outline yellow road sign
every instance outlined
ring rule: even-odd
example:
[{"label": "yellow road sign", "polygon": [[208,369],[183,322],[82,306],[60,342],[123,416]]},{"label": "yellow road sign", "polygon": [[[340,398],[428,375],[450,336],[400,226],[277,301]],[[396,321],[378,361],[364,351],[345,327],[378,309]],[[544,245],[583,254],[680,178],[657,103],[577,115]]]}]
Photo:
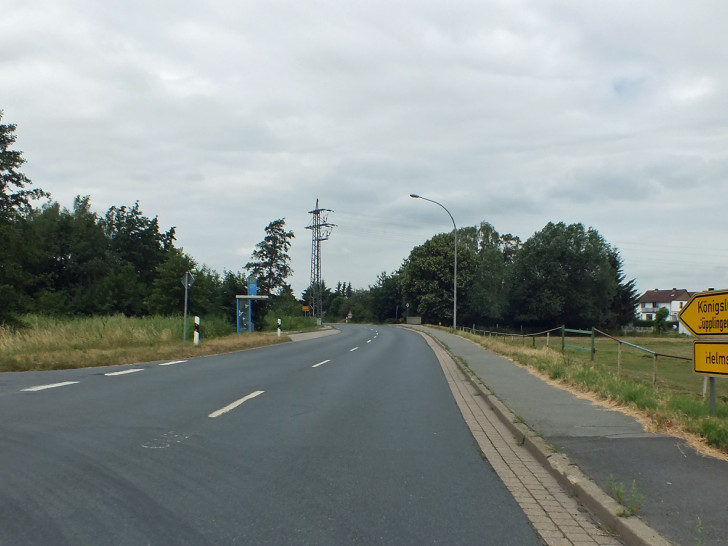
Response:
[{"label": "yellow road sign", "polygon": [[728,341],[706,341],[694,341],[693,361],[694,371],[697,374],[709,375],[713,376],[718,375],[728,376]]},{"label": "yellow road sign", "polygon": [[683,325],[692,333],[697,336],[709,336],[713,337],[728,336],[728,290],[706,292],[695,294],[679,313],[678,318]]}]

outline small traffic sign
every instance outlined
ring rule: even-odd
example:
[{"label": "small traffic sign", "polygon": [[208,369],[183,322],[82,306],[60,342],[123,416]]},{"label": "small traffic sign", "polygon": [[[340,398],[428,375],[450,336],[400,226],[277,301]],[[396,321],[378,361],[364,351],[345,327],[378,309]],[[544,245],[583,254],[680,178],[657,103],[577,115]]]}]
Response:
[{"label": "small traffic sign", "polygon": [[695,336],[708,336],[713,337],[728,336],[728,290],[712,291],[695,294],[679,313],[678,318],[683,325]]},{"label": "small traffic sign", "polygon": [[183,286],[188,289],[191,288],[194,283],[195,280],[192,274],[188,271],[184,275],[181,280]]},{"label": "small traffic sign", "polygon": [[713,376],[719,375],[728,376],[728,341],[696,340],[694,343],[693,359],[694,373]]}]

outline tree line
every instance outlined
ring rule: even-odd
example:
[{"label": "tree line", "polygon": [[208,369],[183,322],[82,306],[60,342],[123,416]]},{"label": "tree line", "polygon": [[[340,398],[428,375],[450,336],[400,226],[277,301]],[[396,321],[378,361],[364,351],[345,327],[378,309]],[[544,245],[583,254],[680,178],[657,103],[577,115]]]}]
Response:
[{"label": "tree line", "polygon": [[[614,330],[633,322],[638,295],[634,279],[626,280],[619,251],[609,244],[596,230],[579,224],[550,223],[523,243],[513,234],[500,235],[487,221],[477,226],[458,229],[457,315],[459,324],[494,329],[546,328],[564,325],[587,328],[594,326]],[[412,250],[399,269],[391,274],[381,273],[374,284],[365,289],[353,290],[340,282],[335,292],[323,286],[325,318],[331,322],[341,321],[351,313],[353,320],[359,322],[400,322],[408,316],[421,316],[424,322],[451,325],[453,314],[454,236],[447,233],[437,235]]]},{"label": "tree line", "polygon": [[[20,170],[25,161],[21,152],[11,149],[16,140],[16,124],[0,124],[0,323],[13,323],[22,313],[40,313],[58,315],[124,314],[134,316],[157,314],[181,314],[184,304],[184,289],[181,279],[188,270],[195,276],[194,297],[190,299],[190,313],[202,315],[226,315],[235,319],[235,295],[245,293],[245,276],[241,273],[225,272],[221,275],[196,261],[175,245],[175,228],[161,229],[157,217],[145,217],[138,203],[110,207],[104,215],[91,211],[90,196],[77,196],[71,209],[63,208],[43,190],[31,187],[33,183]],[[41,199],[47,200],[41,206],[33,206]],[[0,109],[0,122],[4,113]]]},{"label": "tree line", "polygon": [[[267,316],[300,316],[311,295],[311,286],[298,299],[287,280],[292,274],[288,253],[294,236],[282,219],[271,221],[243,271],[218,273],[199,263],[175,245],[175,228],[161,229],[158,218],[145,216],[139,204],[111,206],[103,215],[91,210],[90,196],[77,196],[70,210],[50,200],[50,194],[32,186],[32,182],[19,170],[25,161],[20,152],[14,150],[16,125],[0,124],[0,323],[9,323],[22,313],[86,315],[123,313],[127,315],[180,314],[184,304],[183,276],[189,271],[195,278],[190,305],[191,314],[226,316],[232,324],[236,321],[235,295],[247,293],[247,275],[257,277],[259,293],[271,295],[270,301],[256,303],[254,321],[262,326]],[[579,224],[550,223],[523,243],[511,234],[501,235],[487,222],[458,230],[458,323],[486,327],[545,327],[559,325],[617,327],[632,321],[637,295],[634,280],[626,281],[619,252],[605,241],[597,231]],[[333,290],[321,284],[325,321],[338,322],[351,314],[355,322],[381,322],[402,320],[405,316],[419,315],[425,322],[451,324],[454,250],[453,233],[436,235],[412,250],[396,273],[381,273],[371,287],[355,290],[349,282],[339,282]],[[47,199],[40,207],[33,204],[40,199]]]}]

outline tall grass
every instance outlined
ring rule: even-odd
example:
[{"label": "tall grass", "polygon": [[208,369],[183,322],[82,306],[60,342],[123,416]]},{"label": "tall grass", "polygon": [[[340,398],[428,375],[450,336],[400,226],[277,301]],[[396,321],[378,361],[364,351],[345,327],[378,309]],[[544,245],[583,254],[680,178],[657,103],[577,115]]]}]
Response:
[{"label": "tall grass", "polygon": [[275,342],[269,335],[257,334],[234,335],[234,327],[220,317],[203,317],[200,326],[202,343],[197,347],[192,343],[194,325],[192,319],[188,318],[187,344],[183,344],[184,334],[183,329],[184,321],[182,316],[159,316],[139,318],[131,318],[120,315],[101,317],[62,318],[39,315],[22,317],[22,327],[13,329],[0,327],[0,371],[59,369],[116,364],[133,363],[206,354],[222,350],[236,350]]}]

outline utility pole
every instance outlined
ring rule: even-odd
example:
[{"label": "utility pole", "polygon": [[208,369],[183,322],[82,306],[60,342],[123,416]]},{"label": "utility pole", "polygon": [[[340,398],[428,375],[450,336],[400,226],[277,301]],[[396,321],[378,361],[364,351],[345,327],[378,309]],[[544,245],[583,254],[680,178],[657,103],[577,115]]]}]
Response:
[{"label": "utility pole", "polygon": [[317,198],[315,209],[309,212],[312,216],[311,224],[305,228],[312,230],[311,274],[310,295],[310,300],[309,304],[311,308],[312,316],[316,317],[320,326],[322,320],[322,288],[323,288],[321,276],[321,242],[328,239],[332,230],[336,225],[328,222],[328,212],[334,212],[330,209],[323,209],[319,207],[319,201]]}]

